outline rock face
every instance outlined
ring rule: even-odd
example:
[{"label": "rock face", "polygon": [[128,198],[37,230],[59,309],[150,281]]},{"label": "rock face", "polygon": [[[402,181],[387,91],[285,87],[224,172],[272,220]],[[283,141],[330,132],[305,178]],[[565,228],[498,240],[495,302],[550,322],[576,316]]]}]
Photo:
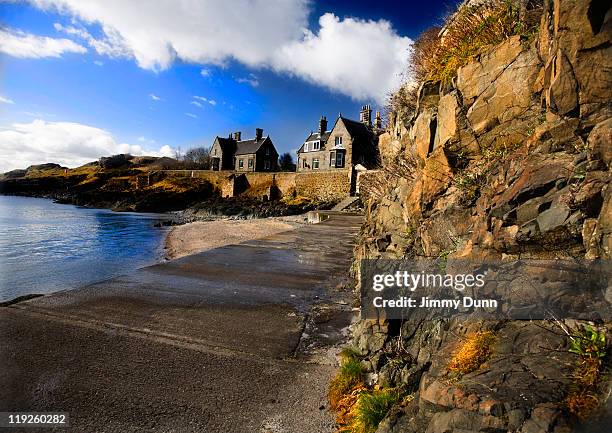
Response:
[{"label": "rock face", "polygon": [[[539,33],[530,43],[516,36],[485,50],[460,69],[452,85],[428,82],[421,87],[414,115],[407,125],[392,115],[386,147],[393,150],[385,160],[386,165],[395,155],[414,156],[417,162],[412,177],[396,177],[381,196],[372,198],[366,205],[366,218],[357,260],[411,257],[468,257],[473,259],[534,258],[564,257],[612,260],[612,11],[609,3],[595,0],[545,0]],[[549,324],[517,321],[475,323],[435,318],[423,321],[361,321],[353,328],[354,341],[364,358],[364,367],[385,386],[407,386],[415,391],[415,400],[390,412],[377,432],[571,432],[573,421],[564,406],[576,357],[567,351],[567,340]],[[492,357],[476,371],[449,382],[448,361],[466,334],[491,330],[497,335]]]}]

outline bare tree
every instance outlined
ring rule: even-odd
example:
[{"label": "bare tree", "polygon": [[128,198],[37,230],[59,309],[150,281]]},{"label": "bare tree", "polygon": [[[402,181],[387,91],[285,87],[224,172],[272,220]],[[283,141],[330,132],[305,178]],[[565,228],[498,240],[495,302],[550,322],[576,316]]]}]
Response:
[{"label": "bare tree", "polygon": [[183,158],[186,165],[190,165],[194,168],[205,169],[210,169],[211,165],[210,147],[197,147],[188,150],[185,154]]}]

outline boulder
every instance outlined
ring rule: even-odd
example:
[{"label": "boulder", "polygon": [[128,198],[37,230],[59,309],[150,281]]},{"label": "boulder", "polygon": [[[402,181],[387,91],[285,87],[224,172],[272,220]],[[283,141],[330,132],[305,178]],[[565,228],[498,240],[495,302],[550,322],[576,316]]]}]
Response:
[{"label": "boulder", "polygon": [[[476,95],[476,99],[467,112],[467,118],[475,133],[480,134],[491,129],[496,125],[505,123],[521,117],[530,106],[536,104],[533,98],[532,88],[537,78],[539,67],[539,60],[534,50],[527,50],[522,52],[508,63],[509,59],[502,57],[497,61],[503,62],[501,66],[495,66],[494,69],[501,69],[500,75],[494,78],[484,90]],[[498,49],[505,49],[502,44]]]},{"label": "boulder", "polygon": [[457,87],[461,93],[465,105],[468,106],[472,104],[476,98],[482,94],[502,73],[519,55],[523,50],[519,36],[515,36],[508,39],[498,46],[494,47],[474,61],[469,63],[458,70],[457,77]]},{"label": "boulder", "polygon": [[434,147],[439,147],[443,146],[457,134],[457,119],[456,119],[458,107],[457,98],[455,93],[450,93],[441,97],[438,106],[437,124]]},{"label": "boulder", "polygon": [[428,108],[421,112],[416,119],[410,132],[410,136],[414,143],[414,147],[417,155],[422,161],[426,160],[429,154],[433,149],[436,126],[436,114],[434,109]]},{"label": "boulder", "polygon": [[550,85],[546,91],[546,100],[547,108],[563,116],[567,115],[575,111],[578,104],[578,84],[575,78],[572,65],[563,51],[559,50],[557,54],[549,63],[547,67],[550,71],[548,73],[550,81]]},{"label": "boulder", "polygon": [[588,137],[587,142],[589,150],[589,160],[602,160],[608,167],[612,166],[612,118],[609,118],[599,123],[593,128]]}]

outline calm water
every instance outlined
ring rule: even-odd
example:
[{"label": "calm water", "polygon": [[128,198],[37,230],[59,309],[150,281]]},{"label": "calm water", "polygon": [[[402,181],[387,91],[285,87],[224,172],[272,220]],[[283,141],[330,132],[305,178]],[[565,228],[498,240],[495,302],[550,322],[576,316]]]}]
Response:
[{"label": "calm water", "polygon": [[46,293],[80,286],[105,279],[159,261],[163,255],[163,241],[168,229],[152,227],[156,222],[169,219],[167,215],[130,213],[120,213],[99,209],[88,209],[54,203],[50,200],[34,198],[0,196],[0,301],[9,300],[21,295],[33,293]]}]

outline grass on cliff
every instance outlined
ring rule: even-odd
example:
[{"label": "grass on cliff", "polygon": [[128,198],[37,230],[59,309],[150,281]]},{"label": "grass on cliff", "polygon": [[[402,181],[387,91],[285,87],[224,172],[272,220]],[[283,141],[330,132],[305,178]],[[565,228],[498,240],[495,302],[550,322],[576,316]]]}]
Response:
[{"label": "grass on cliff", "polygon": [[476,370],[485,362],[489,359],[492,354],[492,347],[496,339],[495,333],[488,331],[484,332],[477,332],[470,335],[454,353],[448,367],[451,372],[460,375],[467,374]]},{"label": "grass on cliff", "polygon": [[537,28],[537,21],[529,22],[522,20],[519,14],[519,2],[515,0],[490,0],[474,6],[462,6],[449,18],[443,28],[433,27],[423,32],[415,42],[409,70],[419,83],[427,79],[435,81],[444,81],[448,82],[455,76],[458,69],[463,66],[486,46],[495,45],[510,37],[518,34],[528,36],[532,35]]},{"label": "grass on cliff", "polygon": [[581,420],[586,420],[600,404],[599,395],[605,394],[605,390],[601,389],[606,382],[605,367],[605,362],[607,354],[607,342],[605,333],[589,325],[572,330],[570,334],[570,346],[569,351],[579,356],[572,374],[572,382],[565,401],[568,412]]},{"label": "grass on cliff", "polygon": [[329,392],[328,396],[331,408],[335,410],[339,409],[343,400],[355,390],[364,388],[364,374],[359,357],[356,351],[349,348],[344,348],[340,355],[340,368],[337,374],[333,379],[330,384]]},{"label": "grass on cliff", "polygon": [[350,411],[348,423],[341,431],[348,433],[373,433],[392,407],[401,401],[403,395],[399,390],[392,388],[387,389],[377,389],[360,393],[355,404],[353,406]]}]

